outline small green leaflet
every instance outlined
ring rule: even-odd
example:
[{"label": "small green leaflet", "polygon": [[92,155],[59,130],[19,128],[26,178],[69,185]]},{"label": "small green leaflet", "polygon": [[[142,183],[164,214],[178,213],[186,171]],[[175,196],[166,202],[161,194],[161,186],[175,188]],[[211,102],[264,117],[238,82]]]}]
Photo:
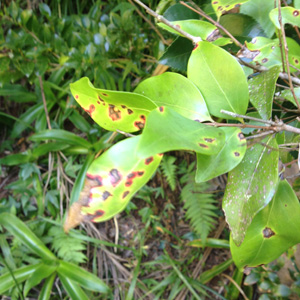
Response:
[{"label": "small green leaflet", "polygon": [[211,1],[212,5],[213,9],[214,9],[219,21],[220,16],[226,12],[245,2],[250,1],[248,0],[213,0]]},{"label": "small green leaflet", "polygon": [[[298,27],[300,27],[300,10],[293,8],[295,7],[291,7],[287,6],[289,7],[281,7],[282,24],[283,23],[284,24],[288,23]],[[280,29],[280,24],[278,20],[278,8],[274,8],[269,14],[269,16],[274,25],[279,29]]]}]

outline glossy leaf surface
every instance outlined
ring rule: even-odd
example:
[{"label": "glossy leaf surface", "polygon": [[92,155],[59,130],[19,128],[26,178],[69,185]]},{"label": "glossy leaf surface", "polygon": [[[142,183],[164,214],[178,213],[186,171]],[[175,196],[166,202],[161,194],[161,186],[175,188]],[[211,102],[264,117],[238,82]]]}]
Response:
[{"label": "glossy leaf surface", "polygon": [[[204,41],[212,37],[217,34],[217,27],[210,23],[205,21],[199,20],[183,20],[181,21],[174,21],[170,23],[173,24],[173,25],[192,35],[197,37],[201,37]],[[158,23],[159,26],[164,29],[172,33],[181,35],[180,34],[180,33],[168,26],[163,23]]]},{"label": "glossy leaf surface", "polygon": [[197,120],[201,122],[209,120],[212,121],[201,93],[193,83],[185,77],[176,73],[167,72],[157,76],[151,77],[140,83],[134,92],[145,96],[149,98],[158,106],[167,106],[185,117],[193,120]]},{"label": "glossy leaf surface", "polygon": [[266,264],[274,260],[290,247],[300,242],[300,234],[299,230],[300,226],[300,207],[299,202],[293,190],[290,186],[287,181],[281,181],[278,186],[278,189],[272,201],[262,210],[256,215],[248,229],[244,240],[240,247],[236,246],[231,238],[230,247],[235,264],[241,269],[248,267],[255,267],[262,264]]},{"label": "glossy leaf surface", "polygon": [[66,278],[68,278],[77,283],[84,288],[93,291],[102,292],[100,293],[105,293],[109,292],[109,289],[107,285],[95,275],[93,273],[89,272],[82,268],[72,263],[67,262],[63,261],[60,261],[58,266],[57,271],[61,279],[62,276]]},{"label": "glossy leaf surface", "polygon": [[79,283],[75,282],[69,278],[62,275],[59,275],[60,280],[65,290],[68,294],[72,300],[89,300],[89,298],[86,294],[78,284]]},{"label": "glossy leaf surface", "polygon": [[225,133],[225,142],[223,146],[217,154],[210,156],[197,153],[197,169],[195,178],[196,182],[204,182],[230,171],[240,163],[244,156],[247,148],[246,141],[240,129],[236,128],[226,127],[221,128]]},{"label": "glossy leaf surface", "polygon": [[[193,51],[189,60],[187,73],[190,80],[194,82],[201,92],[208,107],[210,113],[215,116],[223,118],[231,118],[224,114],[220,113],[221,109],[245,115],[248,104],[248,88],[246,79],[243,70],[237,61],[226,51],[218,47],[207,42],[199,42],[195,49]],[[234,87],[231,83],[234,82]]]},{"label": "glossy leaf surface", "polygon": [[225,135],[221,129],[211,127],[207,125],[187,119],[168,107],[162,106],[150,113],[144,130],[138,145],[137,154],[140,157],[145,158],[156,154],[174,150],[189,150],[210,155],[217,153],[224,143]]},{"label": "glossy leaf surface", "polygon": [[280,66],[275,66],[269,70],[249,79],[248,83],[249,87],[250,102],[257,110],[262,119],[267,120],[271,119],[273,98],[276,86],[276,84],[280,70]]},{"label": "glossy leaf surface", "polygon": [[242,4],[240,9],[240,13],[248,15],[252,17],[259,23],[266,34],[267,37],[271,38],[274,34],[275,30],[274,26],[271,20],[267,17],[269,13],[274,7],[274,2],[270,1],[252,0]]},{"label": "glossy leaf surface", "polygon": [[243,3],[247,2],[249,0],[211,0],[212,6],[215,11],[215,12],[219,19],[221,15],[230,10],[234,8],[240,4]]},{"label": "glossy leaf surface", "polygon": [[[293,7],[281,7],[281,12],[282,22],[283,24],[287,24],[288,23],[298,27],[300,27],[300,10],[296,9]],[[280,29],[280,24],[278,20],[278,8],[274,8],[269,14],[269,16],[274,25],[279,29]]]},{"label": "glossy leaf surface", "polygon": [[263,144],[256,144],[248,149],[241,163],[229,173],[228,180],[222,206],[226,216],[226,220],[232,232],[232,238],[237,245],[241,244],[245,236],[247,229],[255,215],[270,202],[275,192],[278,180],[278,159],[279,157],[278,146],[275,139],[271,136],[262,141]]},{"label": "glossy leaf surface", "polygon": [[71,92],[76,100],[86,112],[88,112],[94,121],[107,130],[114,131],[118,129],[127,132],[134,132],[143,128],[144,126],[147,114],[157,106],[149,99],[141,95],[127,92],[111,91],[110,90],[96,89],[91,83],[88,78],[85,77],[70,85]]},{"label": "glossy leaf surface", "polygon": [[83,221],[102,222],[111,218],[124,209],[132,197],[150,178],[157,168],[163,156],[159,155],[152,156],[144,159],[138,158],[135,153],[140,136],[135,137],[126,139],[116,144],[104,153],[98,158],[94,160],[88,169],[83,189],[79,197],[79,201],[74,203],[70,208],[67,220],[65,224],[65,232],[76,226]]}]

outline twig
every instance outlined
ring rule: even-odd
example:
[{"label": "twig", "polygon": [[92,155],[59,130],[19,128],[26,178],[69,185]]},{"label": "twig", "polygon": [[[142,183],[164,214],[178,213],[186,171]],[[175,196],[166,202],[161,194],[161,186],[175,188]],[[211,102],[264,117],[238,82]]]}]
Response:
[{"label": "twig", "polygon": [[51,131],[51,128],[52,130],[50,120],[48,112],[46,100],[44,90],[43,84],[41,76],[38,76],[41,90],[42,97],[45,113],[48,127]]},{"label": "twig", "polygon": [[294,98],[298,108],[300,111],[300,105],[298,100],[295,94],[291,76],[289,63],[288,52],[288,48],[285,33],[284,27],[282,22],[281,7],[281,0],[278,0],[278,20],[281,28],[282,38],[283,39],[285,56],[287,73],[289,82],[289,85]]},{"label": "twig", "polygon": [[165,45],[169,45],[169,44],[164,38],[157,28],[148,20],[136,6],[132,1],[133,0],[128,0],[130,4],[131,4],[135,7],[136,11],[150,26],[156,33],[160,38]]},{"label": "twig", "polygon": [[165,24],[169,27],[173,29],[179,33],[183,36],[190,40],[195,44],[203,40],[199,37],[196,37],[182,30],[178,27],[174,25],[162,16],[158,14],[151,9],[139,0],[132,0],[135,2],[146,10],[147,12],[148,13],[154,17],[160,22],[164,23]]},{"label": "twig", "polygon": [[261,133],[247,137],[246,136],[246,140],[254,139],[263,137],[269,135],[273,134],[275,132],[272,130],[268,130],[270,131],[265,131]]},{"label": "twig", "polygon": [[239,291],[244,298],[245,300],[249,300],[249,299],[245,294],[243,290],[241,288],[236,282],[236,281],[226,274],[223,273],[222,276],[223,276],[229,280]]},{"label": "twig", "polygon": [[180,1],[180,4],[184,6],[197,13],[208,20],[217,27],[226,33],[226,35],[230,37],[237,46],[241,48],[245,48],[244,47],[230,32],[219,23],[214,20],[202,11],[199,6],[197,6],[193,1],[189,1],[198,9],[196,9],[192,7],[186,3],[182,1]]},{"label": "twig", "polygon": [[227,115],[237,118],[241,118],[250,120],[266,124],[272,125],[276,125],[276,123],[272,121],[259,119],[259,118],[252,117],[239,114],[224,110],[221,110],[220,112]]}]

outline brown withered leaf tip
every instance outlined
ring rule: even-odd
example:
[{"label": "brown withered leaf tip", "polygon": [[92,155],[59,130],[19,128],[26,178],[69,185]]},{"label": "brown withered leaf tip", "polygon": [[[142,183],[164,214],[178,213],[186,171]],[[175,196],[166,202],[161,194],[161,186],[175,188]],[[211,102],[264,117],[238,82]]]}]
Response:
[{"label": "brown withered leaf tip", "polygon": [[84,217],[82,213],[81,214],[81,210],[82,204],[79,202],[74,202],[69,209],[68,214],[66,220],[64,224],[64,232],[67,233],[68,233],[70,229],[74,228],[80,224],[82,221],[83,223]]}]

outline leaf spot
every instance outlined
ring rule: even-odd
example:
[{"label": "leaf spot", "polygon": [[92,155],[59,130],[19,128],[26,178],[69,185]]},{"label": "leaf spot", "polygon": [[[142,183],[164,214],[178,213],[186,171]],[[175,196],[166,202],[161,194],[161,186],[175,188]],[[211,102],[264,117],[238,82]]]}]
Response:
[{"label": "leaf spot", "polygon": [[115,105],[109,104],[108,113],[109,117],[113,120],[111,121],[115,121],[121,119],[121,111],[116,108]]},{"label": "leaf spot", "polygon": [[204,139],[206,142],[211,143],[215,141],[217,139],[211,138],[204,138]]},{"label": "leaf spot", "polygon": [[164,111],[164,107],[162,106],[160,106],[159,109],[160,112],[163,112]]},{"label": "leaf spot", "polygon": [[133,113],[133,111],[131,109],[127,109],[127,111],[129,115]]},{"label": "leaf spot", "polygon": [[298,10],[294,10],[293,15],[294,16],[296,17],[299,16],[299,11]]},{"label": "leaf spot", "polygon": [[237,157],[241,156],[240,155],[240,153],[238,152],[234,152],[234,155]]},{"label": "leaf spot", "polygon": [[105,191],[102,196],[102,200],[105,201],[109,196],[113,196],[107,191]]},{"label": "leaf spot", "polygon": [[77,95],[75,95],[75,99],[78,99],[80,97]]},{"label": "leaf spot", "polygon": [[262,63],[265,63],[269,60],[267,58],[263,58],[262,61]]},{"label": "leaf spot", "polygon": [[198,145],[203,148],[209,148],[207,145],[200,143]]},{"label": "leaf spot", "polygon": [[238,135],[239,140],[242,141],[244,138],[245,140],[245,138],[242,132],[239,132]]},{"label": "leaf spot", "polygon": [[263,234],[264,238],[269,238],[275,235],[275,233],[271,228],[267,227],[263,229]]},{"label": "leaf spot", "polygon": [[130,193],[129,191],[125,191],[122,196],[122,200],[123,199]]},{"label": "leaf spot", "polygon": [[134,124],[134,126],[138,128],[139,129],[145,128],[144,127],[144,122],[135,121]]},{"label": "leaf spot", "polygon": [[153,157],[152,156],[145,159],[145,164],[148,165],[152,162],[153,162]]},{"label": "leaf spot", "polygon": [[117,169],[113,169],[109,172],[110,180],[111,184],[115,187],[121,180],[122,177],[120,173]]}]

